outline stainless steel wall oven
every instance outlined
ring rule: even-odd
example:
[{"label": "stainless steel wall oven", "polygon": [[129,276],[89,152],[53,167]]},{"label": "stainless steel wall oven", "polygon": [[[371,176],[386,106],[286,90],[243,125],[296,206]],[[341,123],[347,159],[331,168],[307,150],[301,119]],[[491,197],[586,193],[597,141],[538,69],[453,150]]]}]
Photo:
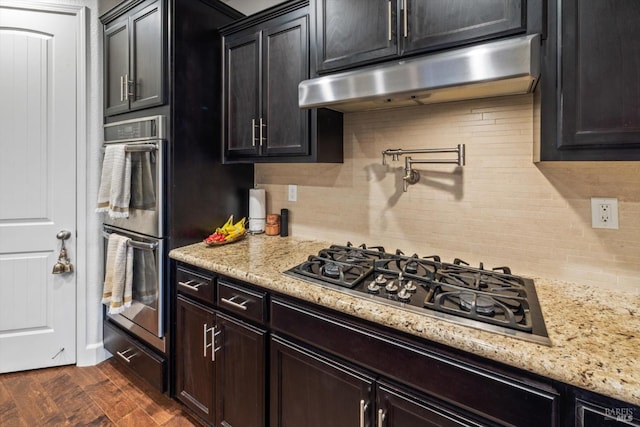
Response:
[{"label": "stainless steel wall oven", "polygon": [[105,224],[155,237],[163,237],[166,233],[166,216],[164,210],[166,155],[167,146],[165,124],[165,116],[148,117],[116,122],[104,126],[104,146],[124,146],[124,150],[130,158],[131,168],[131,180],[129,214],[127,218],[112,218],[106,214],[104,220]]},{"label": "stainless steel wall oven", "polygon": [[132,299],[130,307],[125,308],[122,313],[112,314],[105,310],[106,318],[161,352],[166,353],[165,331],[168,293],[165,287],[167,269],[165,263],[168,248],[165,205],[166,163],[168,143],[166,139],[166,118],[160,115],[115,122],[104,126],[104,148],[122,145],[129,164],[127,171],[130,175],[130,199],[127,217],[115,217],[105,214],[103,228],[105,274],[107,269],[107,245],[110,235],[115,233],[129,239],[127,244],[132,250]]},{"label": "stainless steel wall oven", "polygon": [[164,333],[165,305],[165,256],[165,240],[115,228],[107,225],[103,225],[104,249],[106,254],[108,238],[113,233],[117,233],[130,239],[128,245],[132,248],[133,258],[133,268],[132,297],[131,306],[121,313],[117,314],[106,314],[110,319],[125,329],[163,352],[165,351]]}]

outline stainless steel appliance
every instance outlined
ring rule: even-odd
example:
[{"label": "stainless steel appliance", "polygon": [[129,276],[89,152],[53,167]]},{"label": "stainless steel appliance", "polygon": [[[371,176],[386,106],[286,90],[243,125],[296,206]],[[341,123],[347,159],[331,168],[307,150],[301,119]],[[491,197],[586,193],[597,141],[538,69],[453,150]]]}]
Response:
[{"label": "stainless steel appliance", "polygon": [[499,267],[488,271],[482,264],[477,268],[471,267],[459,258],[450,263],[443,262],[438,256],[420,257],[416,254],[408,257],[398,250],[394,253],[388,253],[381,247],[352,246],[349,242],[346,246],[334,245],[322,250],[316,255],[310,255],[307,261],[288,270],[285,274],[380,303],[387,304],[421,314],[546,345],[550,344],[534,285],[533,280],[511,274],[509,267]]},{"label": "stainless steel appliance", "polygon": [[133,271],[132,302],[130,307],[120,314],[106,314],[111,320],[128,331],[137,336],[161,351],[165,351],[164,331],[165,297],[165,249],[165,239],[160,239],[104,225],[103,231],[105,254],[110,233],[117,233],[130,239],[128,244],[133,250]]},{"label": "stainless steel appliance", "polygon": [[529,93],[534,89],[540,76],[540,34],[525,35],[423,56],[416,58],[404,59],[323,76],[304,81],[299,84],[299,104],[301,108],[328,108],[345,112],[380,109],[487,97]]},{"label": "stainless steel appliance", "polygon": [[131,199],[128,218],[112,218],[107,215],[104,219],[105,224],[155,237],[163,237],[166,229],[166,217],[164,210],[166,159],[167,142],[166,137],[166,119],[163,115],[141,118],[115,122],[104,126],[104,146],[117,145],[123,145],[131,160]]},{"label": "stainless steel appliance", "polygon": [[104,146],[123,145],[131,164],[131,198],[128,218],[112,218],[108,215],[104,216],[103,227],[105,262],[109,235],[115,233],[129,238],[129,244],[133,249],[133,284],[132,303],[123,313],[111,314],[105,311],[106,318],[165,354],[167,348],[165,339],[166,307],[165,299],[169,297],[165,287],[167,242],[165,202],[166,164],[167,149],[166,132],[166,119],[162,114],[110,123],[104,126]]}]

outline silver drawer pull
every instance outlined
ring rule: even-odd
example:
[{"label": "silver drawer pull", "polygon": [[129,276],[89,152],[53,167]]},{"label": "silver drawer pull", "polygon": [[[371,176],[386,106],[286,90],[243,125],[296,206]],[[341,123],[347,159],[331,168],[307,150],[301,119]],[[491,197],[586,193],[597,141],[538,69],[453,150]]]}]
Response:
[{"label": "silver drawer pull", "polygon": [[131,359],[138,355],[138,353],[134,353],[129,356],[128,357],[127,353],[134,351],[133,347],[128,349],[122,352],[117,352],[115,353],[128,363],[130,363]]},{"label": "silver drawer pull", "polygon": [[[206,285],[206,283],[197,282],[196,280],[190,280],[186,282],[180,281],[178,283],[179,285],[184,286],[197,292],[199,287],[202,286]],[[195,285],[192,283],[196,283]]]},{"label": "silver drawer pull", "polygon": [[221,301],[236,308],[238,308],[242,310],[247,310],[247,306],[245,305],[250,301],[246,300],[239,303],[235,301],[235,300],[240,297],[237,295],[229,299],[225,298],[221,298]]}]

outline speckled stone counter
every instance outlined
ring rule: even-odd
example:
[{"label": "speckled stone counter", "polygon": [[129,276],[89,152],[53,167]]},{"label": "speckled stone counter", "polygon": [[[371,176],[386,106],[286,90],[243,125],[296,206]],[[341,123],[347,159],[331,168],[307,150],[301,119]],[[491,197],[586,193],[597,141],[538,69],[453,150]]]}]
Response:
[{"label": "speckled stone counter", "polygon": [[592,287],[538,278],[534,278],[547,329],[552,343],[549,347],[448,322],[444,320],[423,316],[299,280],[281,273],[303,261],[310,255],[329,245],[325,242],[257,235],[229,245],[210,247],[200,243],[172,250],[169,254],[171,258],[212,271],[361,318],[541,375],[640,406],[640,294],[617,293]]}]

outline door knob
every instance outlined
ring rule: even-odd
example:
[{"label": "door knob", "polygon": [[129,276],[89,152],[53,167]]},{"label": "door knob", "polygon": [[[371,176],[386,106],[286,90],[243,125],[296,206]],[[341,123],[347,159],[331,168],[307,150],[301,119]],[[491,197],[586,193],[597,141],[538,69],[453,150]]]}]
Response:
[{"label": "door knob", "polygon": [[73,273],[73,266],[68,257],[65,245],[65,241],[71,237],[71,232],[67,230],[62,230],[56,234],[56,238],[61,240],[61,249],[56,263],[53,267],[52,274]]},{"label": "door knob", "polygon": [[56,238],[63,241],[69,239],[71,236],[71,232],[67,230],[62,230],[57,233]]}]

